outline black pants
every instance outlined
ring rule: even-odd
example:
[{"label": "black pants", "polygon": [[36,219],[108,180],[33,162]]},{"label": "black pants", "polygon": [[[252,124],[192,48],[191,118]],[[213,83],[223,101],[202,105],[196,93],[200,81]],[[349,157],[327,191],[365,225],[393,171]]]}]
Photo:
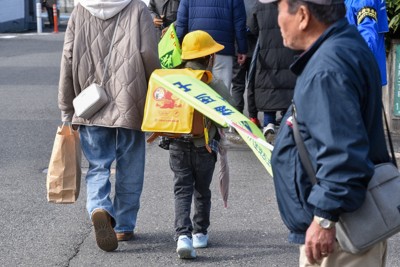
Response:
[{"label": "black pants", "polygon": [[[172,140],[169,147],[170,155],[170,165],[171,169],[174,173],[175,216],[175,240],[181,235],[186,235],[190,237],[196,233],[201,233],[206,234],[210,223],[211,195],[210,187],[217,158],[215,152],[209,153],[205,147],[195,147],[192,142],[187,142]],[[192,198],[194,199],[193,225],[190,217]]]},{"label": "black pants", "polygon": [[235,59],[233,66],[233,71],[232,86],[231,93],[235,108],[242,113],[243,113],[245,103],[244,98],[245,88],[247,76],[248,71],[249,71],[251,60],[251,58],[247,58],[244,64],[243,65],[239,65]]},{"label": "black pants", "polygon": [[[53,7],[47,6],[46,4],[46,8],[47,12],[50,25],[52,28],[54,25],[54,20]],[[57,16],[59,19],[59,11],[57,8]]]}]

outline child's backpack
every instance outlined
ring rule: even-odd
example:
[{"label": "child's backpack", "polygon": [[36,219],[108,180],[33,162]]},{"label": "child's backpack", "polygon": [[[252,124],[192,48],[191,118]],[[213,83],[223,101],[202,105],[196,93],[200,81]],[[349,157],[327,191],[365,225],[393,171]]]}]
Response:
[{"label": "child's backpack", "polygon": [[[156,82],[150,78],[148,90],[146,98],[143,122],[141,127],[142,131],[154,132],[147,140],[148,144],[153,141],[158,137],[163,136],[170,138],[180,138],[184,137],[193,138],[204,137],[206,140],[206,144],[208,144],[208,130],[211,125],[211,121],[207,120],[206,117],[189,105],[182,101]],[[182,74],[194,77],[206,83],[211,82],[212,78],[211,72],[203,70],[181,69],[159,69],[154,71],[157,75],[162,76],[173,74]]]}]

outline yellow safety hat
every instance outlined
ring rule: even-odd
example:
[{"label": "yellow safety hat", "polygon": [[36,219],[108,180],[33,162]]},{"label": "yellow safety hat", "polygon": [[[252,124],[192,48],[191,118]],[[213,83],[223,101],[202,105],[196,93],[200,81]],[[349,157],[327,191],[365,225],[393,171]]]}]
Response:
[{"label": "yellow safety hat", "polygon": [[213,54],[224,49],[224,46],[218,43],[205,31],[198,30],[189,33],[185,35],[182,44],[182,53],[181,58],[184,60],[199,58],[209,55]]}]

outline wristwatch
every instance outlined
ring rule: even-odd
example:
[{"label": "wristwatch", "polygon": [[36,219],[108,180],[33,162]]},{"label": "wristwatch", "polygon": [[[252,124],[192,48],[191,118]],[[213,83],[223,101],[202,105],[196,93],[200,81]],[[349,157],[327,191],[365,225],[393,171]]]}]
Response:
[{"label": "wristwatch", "polygon": [[335,222],[329,220],[321,217],[315,216],[314,217],[314,218],[321,228],[326,229],[331,229],[335,226]]}]

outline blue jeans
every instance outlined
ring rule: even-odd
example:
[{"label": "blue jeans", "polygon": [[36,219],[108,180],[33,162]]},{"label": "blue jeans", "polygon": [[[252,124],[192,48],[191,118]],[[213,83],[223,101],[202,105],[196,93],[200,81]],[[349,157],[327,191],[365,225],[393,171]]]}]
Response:
[{"label": "blue jeans", "polygon": [[[211,197],[211,193],[210,186],[212,179],[216,161],[216,156],[215,152],[209,153],[205,147],[196,147],[190,142],[184,142],[172,140],[169,147],[170,155],[170,165],[171,169],[174,173],[175,216],[175,241],[181,235],[186,235],[192,237],[192,233],[201,233],[206,234],[210,223]],[[194,204],[193,225],[190,218],[192,198],[194,198]]]},{"label": "blue jeans", "polygon": [[[112,128],[92,126],[80,126],[79,130],[80,134],[82,151],[89,163],[89,168],[86,176],[87,194],[87,208],[90,218],[92,213],[95,209],[105,209],[113,219],[113,225],[116,232],[130,232],[134,230],[136,223],[137,215],[140,205],[140,197],[143,186],[145,159],[145,136],[144,132],[121,128]],[[115,189],[114,201],[111,201],[110,194],[111,190],[110,175],[111,164],[116,160]]]},{"label": "blue jeans", "polygon": [[269,123],[276,124],[276,111],[272,111],[274,112],[264,112],[264,127],[268,125]]}]

